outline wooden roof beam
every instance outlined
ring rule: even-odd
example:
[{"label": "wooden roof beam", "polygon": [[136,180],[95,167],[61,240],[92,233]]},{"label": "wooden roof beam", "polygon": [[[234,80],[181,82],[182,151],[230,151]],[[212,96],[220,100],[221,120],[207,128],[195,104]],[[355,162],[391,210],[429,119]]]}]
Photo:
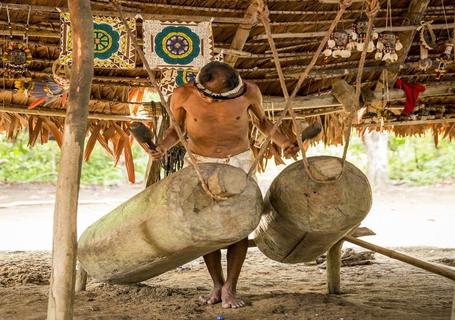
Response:
[{"label": "wooden roof beam", "polygon": [[[236,24],[249,22],[243,18],[221,16],[207,15],[175,14],[153,14],[140,12],[126,8],[125,7],[124,12],[125,17],[134,18],[139,14],[145,19],[165,20],[172,21],[193,21],[197,22],[214,20],[212,21],[215,22]],[[59,11],[68,12],[68,7],[57,7],[37,5],[31,5],[32,9],[32,12],[44,12],[50,14],[59,14]],[[118,17],[119,15],[117,11],[103,10],[92,10],[92,15],[105,15]],[[28,10],[29,6],[28,4],[18,4],[8,3],[8,8],[11,10]]]},{"label": "wooden roof beam", "polygon": [[[245,13],[244,20],[247,20],[248,22],[240,24],[237,29],[233,39],[231,43],[230,50],[242,50],[250,34],[252,27],[257,23],[258,19],[258,13],[262,10],[263,6],[262,1],[258,0],[253,0],[247,9]],[[238,59],[237,55],[226,54],[224,58],[224,62],[234,67]]]},{"label": "wooden roof beam", "polygon": [[[326,32],[324,31],[320,31],[316,32],[294,33],[277,33],[273,34],[273,39],[290,39],[314,38],[323,37]],[[394,27],[393,30],[395,32],[405,32],[414,31],[421,25],[415,24],[411,25]],[[449,23],[448,25],[444,24],[438,24],[432,25],[433,30],[446,29],[447,27],[451,28],[455,27],[455,23]],[[263,40],[267,39],[266,34],[262,34],[256,36],[251,39],[253,40]],[[382,27],[374,29],[378,32],[388,31],[385,27]],[[418,0],[415,1],[419,2]],[[429,1],[425,0],[423,1]]]},{"label": "wooden roof beam", "polygon": [[[296,97],[292,103],[295,110],[308,110],[322,108],[342,107],[341,103],[333,96],[329,94],[324,96],[313,95],[301,97]],[[50,116],[64,116],[64,110],[53,110],[44,108],[28,109],[24,109],[24,105],[10,104],[3,106],[0,105],[0,113],[15,113]],[[426,91],[419,96],[423,99],[431,97],[446,96],[453,96],[455,93],[455,82],[437,82],[428,84]],[[278,112],[283,110],[285,103],[284,97],[272,96],[264,96],[264,110],[269,111]],[[139,118],[126,115],[110,114],[91,112],[88,119],[94,119],[126,121],[133,120]],[[392,89],[390,92],[390,101],[399,101],[405,99],[405,95],[402,90]],[[371,99],[378,100],[382,99],[382,93],[375,92]],[[142,116],[141,119],[145,120],[152,118],[147,116]],[[96,99],[90,101],[91,104],[101,101]],[[157,111],[161,110],[159,104],[157,104]],[[112,102],[114,104],[123,102]]]}]

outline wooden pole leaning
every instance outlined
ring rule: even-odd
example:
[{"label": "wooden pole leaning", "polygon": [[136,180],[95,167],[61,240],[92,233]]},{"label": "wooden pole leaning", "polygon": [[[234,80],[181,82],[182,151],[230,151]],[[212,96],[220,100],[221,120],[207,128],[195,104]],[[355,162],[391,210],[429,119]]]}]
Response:
[{"label": "wooden pole leaning", "polygon": [[403,262],[425,270],[435,274],[443,276],[451,280],[455,281],[455,270],[450,268],[438,265],[421,260],[398,252],[390,249],[384,248],[379,246],[351,236],[345,236],[344,240],[373,251]]},{"label": "wooden pole leaning", "polygon": [[86,0],[69,0],[68,3],[72,28],[73,43],[73,64],[70,85],[67,112],[64,129],[62,151],[57,186],[54,216],[52,261],[47,320],[69,320],[73,318],[73,310],[76,260],[77,254],[77,210],[81,167],[87,122],[88,108],[93,71],[93,25],[90,1]]},{"label": "wooden pole leaning", "polygon": [[115,0],[111,0],[111,2],[118,12],[121,20],[134,47],[146,70],[152,85],[155,88],[159,95],[161,104],[165,108],[167,113],[168,113],[171,125],[174,129],[179,139],[186,151],[190,159],[190,163],[194,169],[201,183],[203,190],[213,199],[219,201],[226,200],[226,198],[212,193],[209,189],[207,183],[204,178],[195,158],[193,154],[189,148],[179,124],[178,124],[173,115],[170,108],[168,101],[164,97],[159,87],[154,74],[150,67],[142,49],[139,45],[137,39],[131,31],[125,18],[121,5]]},{"label": "wooden pole leaning", "polygon": [[324,47],[329,39],[330,35],[334,30],[341,18],[346,9],[352,4],[352,0],[340,0],[340,8],[329,29],[320,44],[311,61],[302,73],[292,93],[289,98],[285,103],[284,109],[280,116],[275,123],[271,131],[267,136],[261,147],[261,148],[252,165],[248,173],[248,177],[251,177],[253,175],[260,160],[264,154],[268,146],[271,141],[271,137],[276,133],[284,118],[287,114],[292,105],[291,102],[295,98],[303,83],[316,63],[321,54]]}]

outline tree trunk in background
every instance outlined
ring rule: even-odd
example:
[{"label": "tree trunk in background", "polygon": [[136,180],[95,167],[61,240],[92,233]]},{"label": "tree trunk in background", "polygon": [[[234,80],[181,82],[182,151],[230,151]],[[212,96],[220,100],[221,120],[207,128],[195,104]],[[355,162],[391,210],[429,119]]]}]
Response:
[{"label": "tree trunk in background", "polygon": [[62,150],[58,176],[54,218],[52,263],[47,320],[68,320],[73,319],[73,310],[75,279],[75,270],[77,251],[77,230],[76,226],[80,176],[85,135],[87,124],[88,109],[93,71],[93,25],[90,2],[89,0],[68,0],[68,4],[72,28],[72,40],[73,60],[68,102],[64,130]]},{"label": "tree trunk in background", "polygon": [[383,190],[387,187],[389,182],[388,173],[388,133],[380,132],[368,132],[363,137],[363,141],[367,155],[367,175],[369,180],[372,187],[375,191],[379,191]]}]

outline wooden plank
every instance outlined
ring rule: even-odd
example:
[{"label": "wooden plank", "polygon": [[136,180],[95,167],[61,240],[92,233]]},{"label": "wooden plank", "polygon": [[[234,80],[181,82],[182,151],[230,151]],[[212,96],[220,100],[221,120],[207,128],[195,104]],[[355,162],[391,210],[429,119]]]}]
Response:
[{"label": "wooden plank", "polygon": [[93,70],[93,25],[90,1],[86,0],[68,1],[73,33],[73,62],[69,93],[67,115],[65,122],[62,150],[57,184],[56,199],[54,214],[52,265],[49,294],[47,320],[73,320],[73,311],[75,280],[75,272],[77,249],[77,205],[78,199],[81,167],[87,122],[88,107]]},{"label": "wooden plank", "polygon": [[[251,29],[255,23],[257,23],[259,11],[263,5],[260,0],[253,0],[247,9],[244,18],[248,22],[240,24],[237,29],[233,39],[231,43],[230,50],[242,50],[250,34]],[[238,55],[226,54],[224,57],[224,62],[234,67],[239,57]]]},{"label": "wooden plank", "polygon": [[443,276],[451,280],[455,281],[455,269],[431,263],[409,256],[390,249],[384,248],[365,241],[360,239],[355,238],[351,236],[347,236],[343,239],[352,243],[362,247],[392,258],[425,270],[435,274]]}]

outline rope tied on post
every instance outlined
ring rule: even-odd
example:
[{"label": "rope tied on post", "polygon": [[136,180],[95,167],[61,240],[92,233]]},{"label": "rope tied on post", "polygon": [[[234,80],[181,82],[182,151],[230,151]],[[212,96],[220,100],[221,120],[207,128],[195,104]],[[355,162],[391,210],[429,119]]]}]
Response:
[{"label": "rope tied on post", "polygon": [[379,4],[378,0],[367,0],[367,5],[366,14],[368,18],[368,28],[364,46],[360,59],[356,81],[355,101],[356,105],[351,112],[347,116],[348,123],[348,127],[345,138],[345,144],[343,152],[342,161],[342,167],[341,172],[338,178],[342,176],[345,165],[347,154],[348,149],[350,142],[353,120],[355,114],[359,108],[360,104],[361,86],[364,66],[368,49],[368,45],[371,40],[373,31],[373,27],[374,19],[379,11]]},{"label": "rope tied on post", "polygon": [[111,0],[112,4],[119,13],[120,18],[132,43],[148,74],[151,83],[158,93],[160,98],[160,102],[164,107],[169,116],[170,122],[189,157],[189,162],[195,171],[203,189],[213,200],[218,201],[226,200],[228,198],[218,195],[217,195],[210,191],[206,180],[205,180],[196,160],[187,143],[180,127],[171,111],[168,101],[164,97],[160,89],[154,74],[150,67],[142,49],[139,45],[126,20],[121,5],[115,0]]},{"label": "rope tied on post", "polygon": [[312,59],[300,76],[297,83],[294,88],[291,95],[289,96],[284,80],[284,76],[278,57],[278,55],[271,32],[270,25],[268,18],[268,10],[264,4],[264,10],[260,17],[266,31],[270,47],[273,54],[277,72],[280,78],[280,82],[285,98],[285,104],[284,109],[272,128],[271,132],[267,136],[265,141],[264,141],[258,154],[248,173],[249,178],[253,174],[260,160],[264,154],[271,140],[271,138],[277,131],[287,113],[291,115],[293,123],[297,132],[297,142],[302,153],[303,163],[312,180],[321,183],[327,183],[337,179],[341,176],[336,177],[336,179],[324,180],[316,179],[310,170],[309,163],[303,145],[301,138],[301,129],[299,124],[296,119],[291,106],[291,103],[296,96],[303,83],[316,63],[332,33],[346,10],[352,4],[352,0],[340,0],[340,8],[325,35],[318,48],[314,54]]}]

